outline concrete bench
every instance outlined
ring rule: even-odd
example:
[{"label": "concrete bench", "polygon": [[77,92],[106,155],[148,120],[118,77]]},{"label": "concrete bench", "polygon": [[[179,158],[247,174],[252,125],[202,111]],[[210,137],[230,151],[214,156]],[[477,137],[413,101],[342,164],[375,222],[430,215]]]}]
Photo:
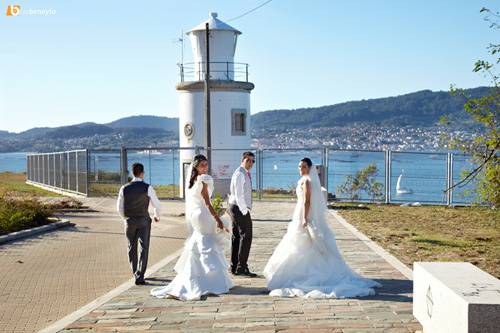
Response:
[{"label": "concrete bench", "polygon": [[413,314],[422,325],[425,333],[439,333],[443,332],[456,333],[468,332],[487,333],[500,332],[500,280],[469,263],[461,262],[415,262],[413,270]]}]

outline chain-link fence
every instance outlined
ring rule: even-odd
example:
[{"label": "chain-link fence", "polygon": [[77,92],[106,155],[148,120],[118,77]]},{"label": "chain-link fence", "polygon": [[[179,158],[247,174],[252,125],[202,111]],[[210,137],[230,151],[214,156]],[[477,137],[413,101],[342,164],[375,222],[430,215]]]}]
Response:
[{"label": "chain-link fence", "polygon": [[[396,203],[419,202],[423,204],[470,204],[473,200],[474,184],[470,183],[464,188],[457,188],[452,191],[445,190],[461,179],[461,171],[471,169],[473,165],[469,155],[446,153],[345,150],[338,150],[327,148],[316,148],[312,149],[264,149],[252,150],[256,156],[256,162],[251,171],[255,199],[278,200],[294,199],[298,178],[298,163],[304,157],[312,158],[314,164],[322,166],[322,183],[332,199],[351,201],[380,201],[388,203]],[[136,162],[142,163],[145,168],[145,181],[153,185],[159,197],[165,199],[182,198],[185,180],[190,175],[185,175],[190,159],[197,153],[208,153],[202,148],[152,147],[142,148],[138,147],[106,150],[85,150],[46,154],[28,154],[28,181],[91,196],[115,196],[120,186],[131,179],[132,164]],[[239,164],[242,149],[211,149],[212,174],[219,185],[215,190],[225,195],[229,187],[229,181],[233,171]],[[358,187],[360,179],[365,179],[365,186]]]},{"label": "chain-link fence", "polygon": [[75,150],[62,152],[30,154],[27,155],[27,182],[29,183],[41,185],[48,188],[82,195],[88,195],[88,150]]}]

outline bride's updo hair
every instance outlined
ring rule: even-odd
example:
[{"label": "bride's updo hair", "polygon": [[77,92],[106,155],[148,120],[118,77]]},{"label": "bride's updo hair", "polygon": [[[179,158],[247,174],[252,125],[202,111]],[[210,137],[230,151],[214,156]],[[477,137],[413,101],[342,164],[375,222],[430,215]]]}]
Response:
[{"label": "bride's updo hair", "polygon": [[192,169],[189,182],[189,187],[187,188],[192,188],[196,179],[199,174],[197,168],[202,161],[207,161],[207,159],[204,155],[200,154],[194,156],[192,164]]},{"label": "bride's updo hair", "polygon": [[306,157],[302,159],[301,158],[301,162],[302,162],[306,163],[309,168],[311,168],[313,163],[312,164],[312,160],[310,158]]}]

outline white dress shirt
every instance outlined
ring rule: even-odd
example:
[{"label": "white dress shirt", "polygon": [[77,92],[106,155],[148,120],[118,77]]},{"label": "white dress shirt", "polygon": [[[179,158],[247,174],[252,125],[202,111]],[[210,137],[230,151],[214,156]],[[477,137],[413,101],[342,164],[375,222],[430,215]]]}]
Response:
[{"label": "white dress shirt", "polygon": [[[153,187],[153,186],[149,185],[148,188],[148,197],[150,198],[150,202],[152,205],[154,209],[154,217],[159,217],[161,212],[161,205],[159,200]],[[124,214],[124,197],[123,192],[125,184],[120,189],[119,191],[117,203],[117,210],[121,217],[125,220],[126,218]],[[143,181],[141,178],[135,177],[134,177],[131,182]]]},{"label": "white dress shirt", "polygon": [[245,215],[251,210],[252,204],[252,188],[251,179],[246,169],[240,166],[241,167],[237,168],[233,174],[231,181],[230,189],[229,204],[237,205],[242,214]]}]

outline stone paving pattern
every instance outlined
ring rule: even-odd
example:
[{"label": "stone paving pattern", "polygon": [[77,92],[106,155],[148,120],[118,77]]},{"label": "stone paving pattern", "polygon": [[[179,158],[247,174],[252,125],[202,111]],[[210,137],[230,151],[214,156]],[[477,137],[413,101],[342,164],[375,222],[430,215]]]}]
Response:
[{"label": "stone paving pattern", "polygon": [[[34,332],[46,327],[52,323],[108,292],[132,277],[126,255],[126,241],[123,231],[123,226],[115,210],[115,199],[91,198],[83,199],[84,203],[97,212],[69,213],[64,216],[76,225],[51,231],[46,233],[0,245],[0,332]],[[177,217],[184,209],[183,202],[163,202],[164,209],[161,223],[153,225],[150,254],[150,266],[182,247],[185,237],[185,223],[183,217]]]},{"label": "stone paving pattern", "polygon": [[[156,299],[149,295],[150,288],[168,283],[174,276],[172,270],[175,260],[149,278],[149,285],[133,287],[65,328],[62,332],[103,332],[107,331],[124,332],[128,331],[139,332],[318,332],[414,332],[422,328],[412,315],[412,283],[346,229],[331,216],[330,221],[337,237],[339,247],[345,258],[354,269],[363,275],[377,280],[383,284],[377,295],[365,298],[329,299],[274,298],[267,295],[265,279],[261,276],[254,279],[234,277],[235,286],[228,295],[211,296],[199,301],[190,301],[184,302],[172,299]],[[252,247],[250,267],[260,274],[269,257],[286,230],[288,220],[292,213],[293,203],[257,202],[254,208],[254,242]]]}]

